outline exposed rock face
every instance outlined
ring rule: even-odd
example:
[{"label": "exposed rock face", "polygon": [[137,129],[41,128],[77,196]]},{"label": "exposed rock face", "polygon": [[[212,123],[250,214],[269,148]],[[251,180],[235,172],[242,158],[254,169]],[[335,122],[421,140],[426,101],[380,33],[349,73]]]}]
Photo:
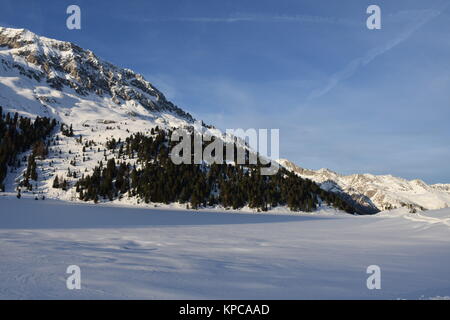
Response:
[{"label": "exposed rock face", "polygon": [[170,112],[184,118],[189,121],[193,121],[192,116],[176,106],[166,99],[163,94],[154,87],[140,75],[128,69],[121,69],[107,62],[101,60],[92,52],[81,48],[73,43],[60,41],[38,36],[24,29],[13,29],[0,27],[0,47],[10,49],[10,53],[22,58],[25,62],[34,66],[35,68],[24,68],[22,64],[1,59],[1,63],[8,67],[18,69],[22,75],[32,78],[38,81],[46,81],[53,88],[61,90],[65,87],[70,87],[81,95],[95,94],[100,96],[107,95],[111,96],[117,105],[124,101],[134,100],[150,111]]},{"label": "exposed rock face", "polygon": [[342,194],[344,198],[348,196],[366,212],[370,213],[402,207],[408,207],[413,211],[417,210],[436,209],[444,208],[450,206],[450,184],[443,184],[429,185],[420,180],[412,180],[410,181],[390,175],[378,176],[370,174],[364,174],[342,175],[327,169],[313,170],[304,169],[285,159],[280,159],[279,163],[288,170],[297,173],[299,176],[310,179],[320,184],[323,189]]}]

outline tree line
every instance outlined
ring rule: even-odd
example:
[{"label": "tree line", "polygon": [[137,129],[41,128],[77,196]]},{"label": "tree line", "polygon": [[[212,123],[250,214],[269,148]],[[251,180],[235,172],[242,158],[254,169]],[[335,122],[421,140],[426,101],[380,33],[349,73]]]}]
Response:
[{"label": "tree line", "polygon": [[[218,164],[185,164],[175,165],[170,158],[169,151],[177,142],[170,141],[172,130],[162,130],[157,127],[152,129],[150,135],[138,133],[129,136],[124,141],[112,139],[106,143],[106,148],[113,152],[114,157],[108,159],[105,152],[104,162],[100,161],[91,174],[83,174],[74,185],[80,199],[86,201],[112,200],[125,197],[135,197],[146,203],[181,203],[192,209],[210,206],[219,206],[236,209],[246,206],[263,211],[279,206],[286,206],[295,211],[313,211],[323,203],[354,214],[355,208],[338,195],[324,190],[311,180],[301,178],[295,174],[282,168],[275,174],[270,176],[260,175],[261,164],[252,165]],[[56,120],[43,117],[32,119],[9,113],[3,114],[3,110],[0,106],[0,190],[4,190],[3,182],[7,174],[8,166],[19,168],[22,162],[27,162],[27,167],[20,185],[32,190],[31,180],[37,181],[36,159],[43,159],[48,155],[49,143],[47,139],[58,124]],[[64,177],[55,176],[52,187],[68,190],[70,187]],[[59,128],[64,135],[73,137],[73,127],[62,124]],[[77,141],[84,144],[83,151],[96,145],[91,141],[82,141],[81,137]],[[18,155],[31,149],[31,154],[26,158],[18,159]],[[203,149],[210,143],[203,141]]]},{"label": "tree line", "polygon": [[[124,197],[136,197],[146,203],[152,202],[169,204],[175,202],[183,203],[192,208],[220,205],[227,208],[239,209],[245,206],[264,211],[277,206],[287,206],[294,211],[313,211],[323,202],[350,213],[355,213],[354,208],[337,195],[326,191],[310,180],[301,178],[281,167],[276,175],[266,176],[260,174],[261,164],[251,165],[211,164],[185,164],[175,165],[170,158],[169,152],[174,143],[169,139],[172,132],[156,128],[149,137],[140,133],[131,135],[124,141],[112,139],[105,146],[114,152],[115,158],[111,158],[104,163],[102,161],[94,169],[92,174],[82,176],[75,185],[81,200],[87,201],[112,200]],[[203,148],[209,143],[203,141]],[[134,164],[130,163],[129,159],[134,159]]]},{"label": "tree line", "polygon": [[[16,113],[3,113],[3,109],[0,105],[0,191],[5,191],[4,180],[7,175],[8,166],[17,168],[21,166],[21,161],[27,161],[27,169],[25,175],[24,186],[30,187],[29,180],[37,180],[36,166],[35,157],[44,158],[48,153],[48,145],[45,144],[45,139],[50,135],[57,124],[56,120],[44,117],[37,117],[33,120],[29,118],[20,116]],[[28,158],[18,159],[18,155],[30,149],[32,147],[32,153]]]}]

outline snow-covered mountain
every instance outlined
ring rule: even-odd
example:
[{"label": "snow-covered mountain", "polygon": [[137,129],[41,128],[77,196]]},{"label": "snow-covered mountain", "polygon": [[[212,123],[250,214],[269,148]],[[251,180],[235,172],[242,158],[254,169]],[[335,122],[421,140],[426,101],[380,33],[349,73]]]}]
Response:
[{"label": "snow-covered mountain", "polygon": [[[72,43],[42,37],[24,29],[0,28],[0,104],[4,112],[15,112],[27,117],[45,116],[73,126],[74,138],[58,134],[57,144],[51,145],[49,158],[38,160],[39,181],[33,187],[33,192],[61,199],[76,199],[76,193],[73,187],[67,191],[52,188],[52,183],[55,176],[65,176],[72,187],[82,174],[91,172],[100,161],[117,156],[105,146],[111,138],[124,140],[132,134],[138,132],[150,134],[152,127],[167,128],[193,126],[194,120],[192,116],[166,99],[162,93],[140,75],[128,69],[122,69],[100,59],[92,52],[81,48]],[[341,193],[341,197],[359,208],[361,212],[372,213],[391,208],[406,206],[418,209],[436,209],[446,207],[450,202],[450,185],[428,185],[418,180],[408,181],[390,176],[358,175],[344,176],[325,169],[315,171],[303,169],[286,160],[279,160],[281,165],[303,177],[320,183],[323,189]],[[22,167],[12,168],[6,182],[6,190],[13,192],[22,179],[26,164],[22,162]],[[83,137],[84,141],[95,141],[95,147],[86,148],[84,144],[76,141],[76,137]]]},{"label": "snow-covered mountain", "polygon": [[312,170],[302,168],[285,159],[281,159],[277,161],[287,169],[294,172],[303,178],[307,178],[320,184],[323,189],[340,193],[344,192],[352,197],[354,201],[365,207],[368,213],[378,211],[403,207],[408,207],[412,210],[435,209],[445,208],[450,206],[450,184],[441,184],[429,185],[422,181],[417,179],[413,180],[407,180],[389,175],[360,174],[344,175],[339,174],[328,169]]},{"label": "snow-covered mountain", "polygon": [[[38,116],[53,118],[70,128],[70,136],[58,131],[45,142],[48,147],[48,155],[44,158],[36,158],[36,179],[32,179],[31,186],[27,183],[27,190],[22,189],[26,176],[29,151],[11,165],[5,180],[0,187],[8,192],[16,192],[20,186],[22,192],[30,192],[47,197],[66,200],[79,200],[80,192],[75,184],[84,176],[92,175],[96,168],[111,159],[127,163],[130,167],[142,169],[143,165],[133,153],[127,158],[117,150],[108,147],[108,143],[114,141],[124,141],[135,133],[140,133],[155,138],[158,134],[152,129],[193,128],[197,130],[209,130],[206,134],[222,134],[211,126],[199,125],[192,116],[166,99],[162,93],[140,75],[128,69],[121,69],[97,57],[93,52],[83,49],[72,43],[42,37],[24,29],[0,28],[0,107],[3,112],[17,113],[22,116],[33,118]],[[132,204],[142,203],[141,199],[128,193],[127,196],[118,195],[116,200]],[[235,141],[230,135],[220,135],[225,142]],[[57,187],[56,178],[63,179],[64,188]],[[237,140],[238,147],[249,149],[242,140]]]},{"label": "snow-covered mountain", "polygon": [[149,120],[158,120],[162,123],[173,121],[192,122],[193,118],[187,113],[174,105],[165,98],[163,94],[154,87],[140,75],[128,69],[121,69],[100,59],[92,52],[81,48],[72,43],[42,37],[24,29],[14,29],[0,27],[0,105],[7,109],[26,115],[34,115],[50,116],[66,122],[81,122],[93,118],[113,121],[137,116]]},{"label": "snow-covered mountain", "polygon": [[[27,30],[0,27],[0,105],[4,112],[17,113],[22,116],[33,118],[37,116],[53,118],[65,124],[73,126],[74,137],[67,137],[58,133],[58,144],[51,147],[49,158],[38,161],[39,182],[33,187],[33,192],[60,199],[74,199],[75,195],[73,188],[66,192],[52,188],[52,181],[55,175],[67,176],[69,171],[77,177],[89,172],[101,161],[112,154],[105,146],[107,141],[113,138],[122,140],[137,132],[150,134],[152,128],[158,127],[165,129],[192,126],[194,122],[193,117],[166,99],[162,93],[140,75],[128,69],[122,69],[100,59],[92,52],[81,48],[72,43],[51,39],[37,35]],[[13,192],[23,177],[25,163],[19,168],[12,168],[6,182],[6,191]],[[81,135],[85,141],[94,141],[97,147],[85,151],[84,145],[75,141]],[[75,182],[76,178],[67,177],[69,184]],[[77,161],[77,166],[70,165]]]}]

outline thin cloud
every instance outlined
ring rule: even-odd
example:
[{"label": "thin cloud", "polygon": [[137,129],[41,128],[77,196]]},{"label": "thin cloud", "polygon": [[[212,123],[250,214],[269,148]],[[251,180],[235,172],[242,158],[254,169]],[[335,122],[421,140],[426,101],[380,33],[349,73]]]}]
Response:
[{"label": "thin cloud", "polygon": [[221,17],[179,17],[157,18],[142,19],[141,22],[182,22],[205,23],[228,23],[251,22],[286,22],[309,23],[323,24],[344,25],[353,26],[358,24],[359,22],[341,18],[317,16],[311,15],[274,15],[270,16],[266,15],[233,15],[235,16]]},{"label": "thin cloud", "polygon": [[351,61],[345,68],[331,76],[327,84],[323,87],[313,91],[307,98],[307,102],[324,95],[337,86],[340,82],[349,78],[360,68],[368,64],[381,55],[387,52],[406,40],[424,25],[438,16],[448,7],[448,3],[438,10],[434,9],[423,10],[421,16],[416,19],[400,35],[381,46],[372,49],[363,56]]}]

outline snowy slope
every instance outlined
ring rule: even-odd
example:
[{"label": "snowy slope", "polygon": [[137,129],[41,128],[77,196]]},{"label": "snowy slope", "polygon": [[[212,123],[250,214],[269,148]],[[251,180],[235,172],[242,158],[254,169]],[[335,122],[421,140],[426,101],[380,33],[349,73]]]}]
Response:
[{"label": "snowy slope", "polygon": [[[450,296],[450,276],[448,266],[450,262],[450,210],[430,211],[418,214],[410,214],[404,209],[372,216],[354,216],[345,214],[285,215],[232,214],[228,213],[129,208],[106,205],[72,204],[55,200],[36,201],[31,199],[0,196],[0,299],[74,299],[78,298],[113,299],[354,299],[424,299]],[[66,267],[75,264],[81,268],[81,290],[66,290]],[[381,290],[368,290],[366,286],[366,267],[376,264],[381,267]]]},{"label": "snowy slope", "polygon": [[[38,161],[39,182],[34,187],[33,193],[69,200],[74,199],[74,189],[65,192],[50,187],[55,176],[67,177],[68,170],[76,173],[78,177],[83,173],[88,173],[101,161],[112,154],[105,150],[105,143],[110,139],[124,139],[137,131],[148,135],[153,127],[167,128],[191,126],[195,121],[189,114],[167,101],[163,94],[154,87],[141,76],[128,69],[120,69],[96,57],[91,51],[82,49],[71,43],[38,36],[27,30],[0,27],[0,104],[3,108],[3,112],[15,112],[28,117],[45,116],[73,126],[75,137],[66,137],[59,133],[57,143],[51,146],[48,159]],[[22,177],[25,167],[23,163],[23,167],[13,171],[7,178],[6,191],[14,191]],[[94,140],[96,144],[92,149],[82,151],[84,143],[75,141],[80,135],[84,141]],[[70,161],[76,161],[76,166],[70,165]],[[68,178],[69,182],[77,180]]]},{"label": "snowy slope", "polygon": [[343,191],[351,195],[355,198],[370,205],[374,205],[381,211],[394,208],[407,207],[418,210],[423,209],[436,209],[447,208],[450,204],[450,184],[443,184],[429,185],[419,179],[409,181],[401,178],[390,175],[357,174],[349,175],[342,175],[327,169],[314,170],[304,169],[285,159],[277,160],[283,167],[296,173],[302,177],[310,179],[320,184],[323,189],[339,192]]},{"label": "snowy slope", "polygon": [[[222,134],[214,128],[195,121],[190,114],[182,110],[167,100],[162,93],[140,75],[128,69],[122,69],[100,59],[92,52],[81,48],[72,43],[42,37],[24,29],[0,28],[0,104],[4,112],[16,112],[24,116],[33,118],[37,116],[54,118],[62,123],[73,126],[75,137],[67,137],[58,132],[52,139],[57,138],[56,143],[51,145],[47,159],[37,161],[39,182],[33,184],[33,193],[59,199],[75,200],[76,196],[74,185],[77,179],[83,174],[90,174],[97,163],[113,156],[118,159],[117,155],[106,149],[106,142],[112,138],[124,140],[132,134],[138,132],[150,136],[151,129],[157,126],[164,129],[190,127],[221,137],[226,142],[234,141],[234,137]],[[19,169],[12,168],[6,182],[6,191],[13,192],[23,178],[26,163],[24,161]],[[68,180],[70,189],[66,192],[51,187],[55,176]],[[83,150],[84,142],[93,140],[96,146]],[[69,171],[76,174],[76,178],[68,177]],[[244,141],[238,140],[237,144],[244,147]],[[83,143],[76,142],[81,136]],[[135,203],[134,198],[129,203]],[[128,162],[135,164],[133,160]]]}]

